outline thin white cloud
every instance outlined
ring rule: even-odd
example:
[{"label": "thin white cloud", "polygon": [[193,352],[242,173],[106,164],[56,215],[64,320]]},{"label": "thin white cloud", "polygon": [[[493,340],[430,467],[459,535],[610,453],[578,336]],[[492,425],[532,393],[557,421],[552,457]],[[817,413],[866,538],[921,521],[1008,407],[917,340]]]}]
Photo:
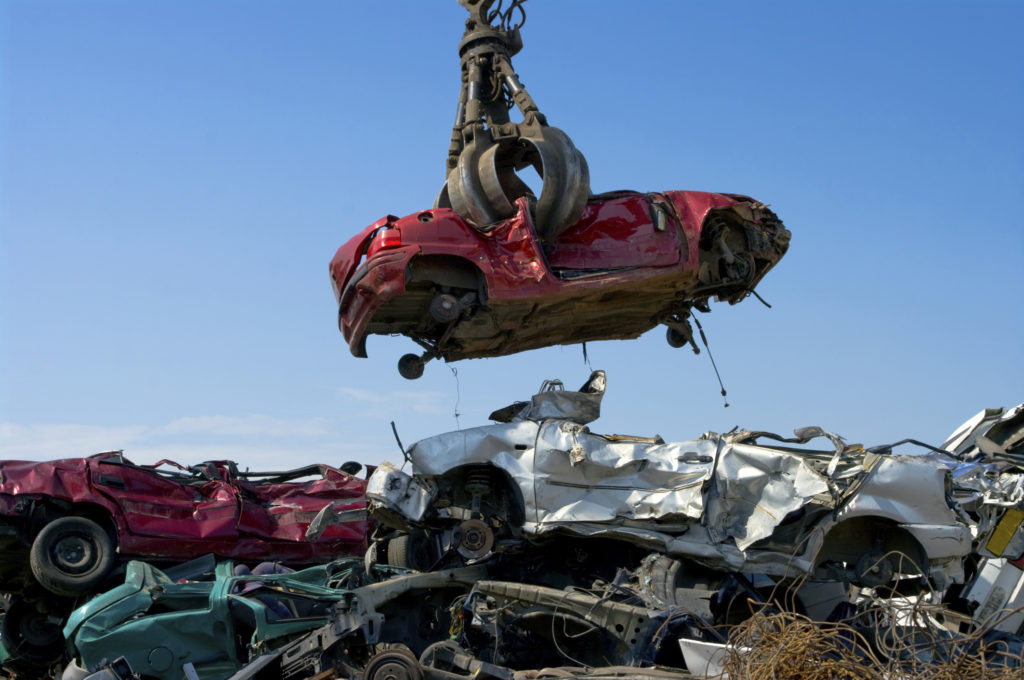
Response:
[{"label": "thin white cloud", "polygon": [[326,419],[302,419],[292,420],[256,415],[243,417],[221,416],[202,416],[181,418],[159,426],[135,425],[109,427],[77,424],[34,424],[0,423],[0,460],[46,460],[80,457],[111,450],[123,450],[128,458],[137,463],[152,463],[164,458],[191,465],[206,460],[234,460],[243,468],[266,470],[290,469],[313,463],[325,463],[337,466],[351,460],[371,465],[379,462],[381,449],[390,444],[387,434],[381,433],[383,445],[371,440],[355,440],[345,432],[333,430]]},{"label": "thin white cloud", "polygon": [[146,439],[149,427],[134,425],[114,427],[74,424],[44,424],[22,425],[11,423],[0,423],[0,456],[6,459],[41,460],[85,456],[104,451],[126,449]]},{"label": "thin white cloud", "polygon": [[196,416],[179,418],[157,429],[159,435],[193,435],[265,437],[298,437],[305,438],[322,436],[328,431],[327,422],[320,418],[296,420],[281,419],[263,415],[251,415],[243,417],[225,416]]},{"label": "thin white cloud", "polygon": [[332,445],[322,442],[310,447],[256,446],[235,443],[223,444],[165,444],[161,443],[145,444],[132,449],[129,458],[138,463],[151,463],[165,458],[184,464],[193,464],[208,460],[234,460],[242,470],[263,471],[276,471],[292,469],[315,463],[323,463],[337,467],[349,460],[374,463],[361,447],[353,445]]},{"label": "thin white cloud", "polygon": [[443,415],[455,407],[451,396],[437,391],[407,391],[379,392],[347,387],[343,387],[338,390],[343,395],[358,403],[361,408],[356,412],[361,416],[384,417],[405,412],[411,412],[423,415]]}]

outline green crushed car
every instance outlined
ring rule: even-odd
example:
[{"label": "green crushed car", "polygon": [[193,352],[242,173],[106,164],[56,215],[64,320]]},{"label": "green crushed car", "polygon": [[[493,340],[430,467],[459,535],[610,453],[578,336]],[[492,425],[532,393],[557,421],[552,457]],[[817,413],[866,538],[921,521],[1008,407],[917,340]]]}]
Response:
[{"label": "green crushed car", "polygon": [[187,665],[202,680],[227,679],[254,657],[301,634],[325,625],[332,605],[347,598],[353,588],[406,570],[382,565],[367,575],[361,558],[349,558],[297,571],[279,569],[282,573],[253,573],[231,561],[197,566],[187,578],[179,575],[189,570],[176,567],[170,575],[142,561],[129,562],[124,583],[98,596],[72,613],[63,631],[73,658],[72,668],[85,674],[118,657],[125,657],[135,673],[145,678],[180,680]]}]

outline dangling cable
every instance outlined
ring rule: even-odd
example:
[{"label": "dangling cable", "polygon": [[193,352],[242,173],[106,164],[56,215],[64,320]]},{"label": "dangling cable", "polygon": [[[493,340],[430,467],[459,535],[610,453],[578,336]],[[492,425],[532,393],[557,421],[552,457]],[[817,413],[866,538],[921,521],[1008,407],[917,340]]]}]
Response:
[{"label": "dangling cable", "polygon": [[729,404],[726,398],[727,392],[725,388],[709,346],[705,333],[698,319],[695,317],[691,317],[698,329],[702,341],[707,351],[709,359],[710,359],[720,385],[724,403],[724,407],[728,408]]},{"label": "dangling cable", "polygon": [[747,289],[747,292],[752,294],[763,304],[768,308],[772,308],[772,306],[759,294],[753,289]]},{"label": "dangling cable", "polygon": [[449,366],[456,383],[456,400],[453,412],[454,417],[456,421],[456,430],[461,430],[459,418],[461,414],[458,409],[460,404],[461,399],[460,382],[458,376],[457,369],[453,366]]},{"label": "dangling cable", "polygon": [[395,422],[396,421],[391,421],[391,427],[396,441],[402,453],[403,457],[403,463],[402,467],[404,467],[406,463],[411,463],[411,460],[402,443],[399,436]]}]

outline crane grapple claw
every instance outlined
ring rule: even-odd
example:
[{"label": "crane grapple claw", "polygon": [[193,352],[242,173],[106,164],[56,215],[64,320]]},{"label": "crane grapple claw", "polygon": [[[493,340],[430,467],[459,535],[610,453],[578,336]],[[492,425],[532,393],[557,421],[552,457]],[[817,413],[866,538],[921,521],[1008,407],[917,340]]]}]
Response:
[{"label": "crane grapple claw", "polygon": [[[565,132],[548,124],[512,68],[510,57],[522,47],[519,30],[526,17],[520,0],[501,13],[501,5],[492,11],[493,0],[459,0],[471,15],[459,46],[462,72],[462,85],[448,158],[446,182],[435,203],[435,207],[449,207],[480,229],[515,214],[514,201],[524,196],[531,196],[535,226],[542,241],[549,243],[580,217],[590,194],[589,172],[586,160]],[[539,197],[516,173],[531,166],[540,178],[542,184]],[[510,122],[509,111],[515,105],[524,117],[521,123]],[[512,26],[513,11],[518,11],[523,20]],[[490,25],[497,18],[499,25]]]}]

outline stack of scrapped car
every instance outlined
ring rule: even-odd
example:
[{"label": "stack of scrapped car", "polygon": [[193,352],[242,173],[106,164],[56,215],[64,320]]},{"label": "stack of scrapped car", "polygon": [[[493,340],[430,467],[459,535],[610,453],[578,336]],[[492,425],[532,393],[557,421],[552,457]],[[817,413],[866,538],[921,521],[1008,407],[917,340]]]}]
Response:
[{"label": "stack of scrapped car", "polygon": [[[378,468],[367,483],[367,509],[377,524],[367,556],[292,573],[252,573],[232,564],[201,563],[164,571],[133,561],[123,584],[75,612],[65,629],[74,657],[62,680],[133,678],[226,680],[307,679],[395,680],[516,679],[551,677],[666,679],[716,674],[736,651],[729,636],[757,617],[803,617],[824,631],[834,623],[866,644],[850,647],[850,637],[837,636],[835,654],[872,664],[881,657],[889,670],[981,658],[991,667],[1017,673],[1024,648],[1019,610],[1023,580],[1009,581],[1024,563],[1022,444],[1024,408],[988,413],[941,448],[922,445],[898,454],[896,444],[863,449],[819,428],[803,428],[790,437],[738,430],[685,442],[592,433],[587,425],[598,418],[607,378],[599,370],[576,392],[548,380],[537,395],[491,414],[497,424],[430,437],[402,452],[413,466],[408,474],[387,463]],[[315,541],[337,521],[348,522],[361,511],[336,502],[324,508],[306,533]]]},{"label": "stack of scrapped car", "polygon": [[246,560],[277,559],[296,565],[323,563],[345,554],[362,554],[366,548],[368,521],[338,522],[316,542],[306,541],[304,534],[313,518],[326,502],[349,508],[364,508],[365,481],[354,476],[362,466],[348,462],[339,469],[325,465],[314,465],[284,472],[241,472],[231,461],[212,461],[189,467],[165,460],[152,465],[135,465],[117,450],[88,457],[41,462],[0,461],[0,592],[12,597],[0,626],[0,661],[5,667],[28,668],[37,673],[59,659],[65,647],[60,630],[63,617],[89,596],[115,585],[123,577],[122,564],[136,557],[167,565],[183,562],[203,553]]},{"label": "stack of scrapped car", "polygon": [[449,208],[435,208],[400,218],[390,215],[375,222],[340,248],[331,262],[330,273],[339,311],[339,326],[354,356],[365,357],[368,334],[403,334],[424,348],[422,355],[408,354],[398,363],[402,376],[412,379],[422,375],[425,362],[435,357],[450,360],[500,356],[542,347],[599,340],[635,338],[659,324],[666,324],[669,343],[678,347],[692,342],[691,310],[708,311],[711,298],[735,304],[751,294],[760,279],[786,254],[791,234],[765,205],[745,196],[690,191],[669,191],[662,193],[617,192],[590,197],[580,218],[550,243],[542,243],[534,226],[529,197],[518,198],[514,216],[478,228]]}]

